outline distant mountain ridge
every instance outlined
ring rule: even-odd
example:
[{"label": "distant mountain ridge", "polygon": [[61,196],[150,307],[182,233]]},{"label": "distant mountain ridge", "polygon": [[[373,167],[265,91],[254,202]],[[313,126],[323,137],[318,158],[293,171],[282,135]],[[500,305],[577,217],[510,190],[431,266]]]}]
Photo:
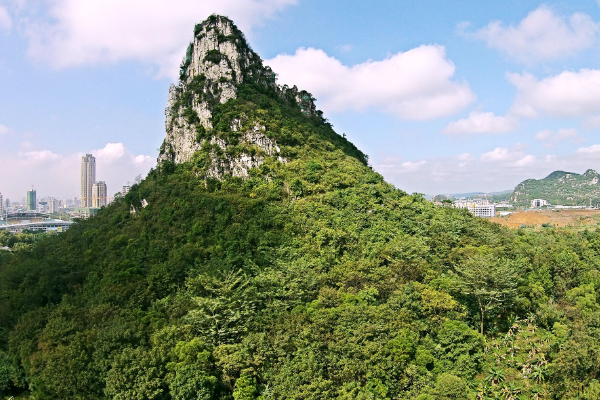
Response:
[{"label": "distant mountain ridge", "polygon": [[492,201],[504,201],[509,199],[513,192],[513,190],[509,190],[489,192],[473,192],[459,193],[439,194],[431,197],[433,201],[440,201],[446,199],[455,199],[482,198],[486,198]]},{"label": "distant mountain ridge", "polygon": [[592,169],[588,169],[584,174],[580,174],[559,170],[553,172],[546,177],[540,180],[532,179],[528,179],[518,184],[512,194],[510,199],[515,205],[526,206],[530,204],[531,200],[538,198],[547,200],[550,204],[557,205],[566,205],[570,206],[579,205],[598,205],[600,202],[600,174],[596,171]]}]

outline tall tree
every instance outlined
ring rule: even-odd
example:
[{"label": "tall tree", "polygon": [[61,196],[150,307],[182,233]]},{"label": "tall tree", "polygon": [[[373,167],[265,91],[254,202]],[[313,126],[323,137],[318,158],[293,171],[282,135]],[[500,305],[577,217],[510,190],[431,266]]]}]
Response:
[{"label": "tall tree", "polygon": [[511,303],[516,293],[518,275],[514,263],[509,260],[501,258],[499,259],[491,255],[485,255],[477,254],[456,267],[457,281],[457,285],[462,294],[472,298],[476,302],[480,317],[480,333],[483,334],[484,330],[484,325],[487,313],[493,310],[497,310]]}]

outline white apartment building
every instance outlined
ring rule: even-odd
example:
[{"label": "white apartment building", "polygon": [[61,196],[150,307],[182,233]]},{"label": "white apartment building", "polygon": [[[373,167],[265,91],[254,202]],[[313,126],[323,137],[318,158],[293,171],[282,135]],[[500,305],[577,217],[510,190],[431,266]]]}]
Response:
[{"label": "white apartment building", "polygon": [[59,213],[60,207],[60,201],[54,198],[50,198],[47,200],[48,206],[48,210],[50,214]]},{"label": "white apartment building", "polygon": [[100,208],[108,204],[107,199],[107,187],[104,181],[100,181],[93,184],[92,187],[92,207],[96,208]]},{"label": "white apartment building", "polygon": [[80,189],[81,197],[81,207],[93,207],[93,200],[92,187],[96,181],[96,169],[95,158],[90,154],[86,154],[86,156],[82,157],[81,170],[81,185]]},{"label": "white apartment building", "polygon": [[548,201],[543,199],[535,199],[531,201],[531,207],[533,208],[537,208],[549,205]]},{"label": "white apartment building", "polygon": [[488,200],[482,199],[478,199],[474,200],[458,200],[454,202],[454,208],[466,208],[472,214],[477,217],[481,217],[485,218],[494,217],[496,213],[496,207],[494,204],[490,204]]},{"label": "white apartment building", "polygon": [[487,205],[476,205],[473,211],[472,210],[473,215],[477,217],[488,218],[494,217],[496,213],[496,206],[493,204],[489,204]]}]

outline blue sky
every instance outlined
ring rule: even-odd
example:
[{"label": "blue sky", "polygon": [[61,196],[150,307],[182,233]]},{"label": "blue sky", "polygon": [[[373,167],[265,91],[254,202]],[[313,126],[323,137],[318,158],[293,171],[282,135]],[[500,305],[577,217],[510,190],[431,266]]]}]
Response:
[{"label": "blue sky", "polygon": [[207,0],[0,0],[0,193],[17,201],[33,183],[41,196],[69,197],[78,195],[80,155],[91,152],[97,157],[97,180],[106,180],[110,194],[152,167],[164,135],[164,111],[169,83],[174,82],[182,55],[192,35],[193,25],[214,12],[229,15],[245,32],[252,46],[279,75],[279,83],[295,84],[314,93],[320,107],[339,133],[344,133],[370,157],[371,165],[393,184],[406,191],[430,194],[511,189],[525,178],[541,178],[557,168],[582,173],[588,168],[600,169],[600,4],[593,0],[541,2],[421,1]]}]

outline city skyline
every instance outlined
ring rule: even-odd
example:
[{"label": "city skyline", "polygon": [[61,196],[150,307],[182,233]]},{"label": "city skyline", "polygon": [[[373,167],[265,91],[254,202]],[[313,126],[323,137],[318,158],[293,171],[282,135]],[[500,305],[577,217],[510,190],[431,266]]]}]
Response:
[{"label": "city skyline", "polygon": [[[25,197],[13,197],[12,203],[25,207],[26,210],[33,211],[37,210],[39,205],[48,203],[48,209],[51,214],[59,210],[58,204],[61,203],[66,207],[66,203],[71,202],[73,206],[78,206],[90,208],[100,208],[107,205],[112,202],[113,196],[110,196],[107,190],[107,185],[105,181],[96,181],[96,162],[95,157],[91,153],[81,157],[79,197],[75,196],[58,199],[54,196],[48,195],[44,197],[38,197],[34,184],[26,192]],[[10,202],[10,197],[5,196],[0,192],[0,216],[5,208],[4,203],[4,197]],[[115,194],[120,194],[124,195],[128,192],[130,185],[129,181]]]}]

